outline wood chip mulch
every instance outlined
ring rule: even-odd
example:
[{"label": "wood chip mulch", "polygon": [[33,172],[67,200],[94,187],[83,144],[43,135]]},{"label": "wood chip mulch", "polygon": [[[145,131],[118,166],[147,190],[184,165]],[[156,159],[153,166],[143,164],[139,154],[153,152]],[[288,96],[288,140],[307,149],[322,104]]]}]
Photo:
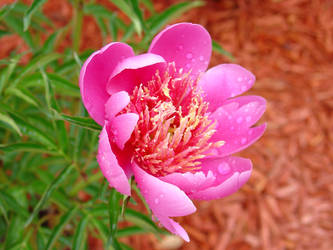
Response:
[{"label": "wood chip mulch", "polygon": [[[195,214],[177,219],[188,232],[191,239],[191,243],[184,243],[176,238],[165,237],[159,240],[153,235],[137,235],[123,240],[137,249],[214,249],[218,250],[279,249],[311,249],[328,250],[333,249],[333,17],[333,0],[229,0],[217,1],[210,0],[204,7],[191,11],[176,21],[187,21],[204,25],[214,39],[235,56],[235,62],[251,70],[257,76],[257,82],[249,94],[261,95],[268,100],[267,110],[260,122],[268,122],[267,131],[259,141],[239,154],[252,159],[254,167],[253,175],[245,186],[232,196],[219,200],[207,202],[196,202],[197,210]],[[84,36],[96,50],[101,45],[100,34],[93,21],[88,19]],[[232,61],[226,57],[214,54],[211,65]],[[176,1],[155,1],[158,9],[163,9]],[[0,55],[6,54],[5,47],[1,45]],[[50,1],[54,3],[65,1]]]}]

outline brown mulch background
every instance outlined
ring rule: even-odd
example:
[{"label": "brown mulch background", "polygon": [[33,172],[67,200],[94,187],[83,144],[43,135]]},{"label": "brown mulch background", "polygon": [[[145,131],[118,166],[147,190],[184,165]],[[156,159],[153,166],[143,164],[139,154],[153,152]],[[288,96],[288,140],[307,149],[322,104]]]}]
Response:
[{"label": "brown mulch background", "polygon": [[[203,7],[191,11],[176,21],[187,21],[202,24],[210,33],[212,37],[235,56],[235,62],[251,70],[257,77],[257,81],[250,93],[263,96],[268,100],[267,110],[261,121],[268,121],[268,128],[263,137],[251,147],[243,151],[241,155],[252,159],[254,164],[254,172],[248,183],[237,193],[224,199],[208,202],[196,202],[198,210],[195,214],[178,219],[190,235],[191,242],[187,244],[172,237],[168,237],[160,241],[152,235],[136,236],[123,240],[137,249],[157,249],[167,246],[169,250],[172,244],[180,249],[241,249],[315,249],[326,250],[333,249],[333,14],[333,0],[227,0],[215,1],[211,0]],[[71,9],[65,0],[52,0],[45,5],[44,12],[58,24],[63,26],[71,17]],[[102,45],[100,32],[92,19],[88,17],[85,21],[83,48],[98,48]],[[24,50],[24,43],[17,41],[13,43],[13,37],[6,37],[6,42],[0,41],[0,58],[6,56],[10,50],[19,46]],[[210,66],[230,61],[228,58],[214,54]],[[157,10],[163,9],[177,1],[155,1]],[[100,1],[110,6],[109,1]],[[90,239],[90,245],[97,241]]]}]

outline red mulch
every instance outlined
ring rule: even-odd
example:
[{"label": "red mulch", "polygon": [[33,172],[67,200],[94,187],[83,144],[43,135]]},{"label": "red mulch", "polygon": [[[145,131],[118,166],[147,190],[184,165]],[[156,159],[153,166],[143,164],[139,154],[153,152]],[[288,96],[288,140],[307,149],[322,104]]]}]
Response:
[{"label": "red mulch", "polygon": [[[261,121],[268,121],[267,131],[259,141],[244,151],[240,155],[253,159],[254,171],[249,182],[237,193],[224,199],[208,202],[196,202],[198,210],[195,214],[178,219],[189,233],[191,240],[190,244],[180,243],[180,249],[235,249],[239,250],[256,249],[315,249],[326,250],[333,249],[333,81],[333,2],[329,0],[234,0],[214,1],[207,1],[206,6],[192,11],[178,20],[199,23],[205,26],[213,37],[235,56],[235,62],[251,70],[257,77],[257,81],[250,93],[263,96],[268,100],[268,109]],[[160,249],[162,243],[152,235],[140,235],[123,240],[129,243],[136,249]],[[98,48],[101,44],[101,36],[95,23],[88,17],[84,31],[84,47]],[[67,8],[57,9],[57,16],[54,11],[48,11],[59,1],[50,1],[45,9],[46,13],[54,19],[63,17]],[[214,54],[210,66],[231,61],[227,58]],[[158,9],[162,9],[176,1],[155,1]],[[4,56],[12,46],[4,46],[1,42],[0,57]],[[168,238],[164,244],[177,243],[173,238]]]}]

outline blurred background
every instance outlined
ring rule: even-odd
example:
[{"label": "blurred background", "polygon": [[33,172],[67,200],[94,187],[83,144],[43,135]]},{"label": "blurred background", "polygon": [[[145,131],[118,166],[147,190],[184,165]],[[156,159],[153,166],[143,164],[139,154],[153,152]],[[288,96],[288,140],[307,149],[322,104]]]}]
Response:
[{"label": "blurred background", "polygon": [[[188,11],[172,21],[174,23],[182,21],[198,23],[204,26],[215,40],[225,49],[224,54],[214,53],[209,67],[222,63],[237,63],[252,71],[258,79],[249,94],[261,95],[266,98],[268,105],[267,110],[260,122],[268,122],[267,131],[261,139],[249,148],[243,151],[240,155],[251,158],[254,166],[253,174],[249,181],[242,189],[232,196],[219,200],[207,202],[195,202],[198,209],[195,214],[177,219],[190,235],[191,243],[184,243],[176,238],[164,237],[160,240],[153,234],[137,235],[119,239],[137,249],[234,249],[238,250],[257,249],[315,249],[326,250],[333,249],[333,4],[333,0],[206,0],[203,5]],[[98,49],[104,44],[113,40],[112,36],[103,31],[94,17],[87,14],[84,18],[79,50]],[[54,23],[53,28],[47,28],[47,34],[68,24],[73,19],[73,7],[67,0],[48,0],[43,6],[42,12]],[[28,51],[28,44],[18,35],[5,35],[0,38],[0,60],[9,57],[12,51],[23,52]],[[156,11],[160,12],[180,1],[162,0],[153,2]],[[63,53],[71,43],[71,34],[66,34],[57,45],[56,50]],[[103,244],[96,236],[90,235],[88,239],[88,249],[103,249]],[[108,0],[95,1],[120,16],[121,12]],[[27,52],[20,60],[21,65],[27,64],[31,58],[31,53]],[[13,1],[0,0],[0,7]],[[32,1],[23,1],[29,5]]]}]

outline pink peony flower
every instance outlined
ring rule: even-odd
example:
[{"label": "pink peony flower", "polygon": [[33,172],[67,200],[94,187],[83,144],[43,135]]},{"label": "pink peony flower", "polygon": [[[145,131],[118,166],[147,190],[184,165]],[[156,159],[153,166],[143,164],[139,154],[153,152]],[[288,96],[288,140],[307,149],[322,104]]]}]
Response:
[{"label": "pink peony flower", "polygon": [[235,192],[249,179],[252,169],[251,160],[230,155],[252,145],[263,133],[267,124],[253,127],[265,111],[265,99],[258,96],[244,96],[236,97],[251,88],[255,81],[255,75],[238,65],[232,64],[221,64],[206,71],[211,55],[211,38],[207,31],[200,25],[188,23],[179,23],[166,28],[154,38],[147,53],[136,56],[131,47],[126,44],[118,42],[111,43],[91,55],[83,65],[80,75],[80,86],[83,102],[91,117],[103,127],[100,135],[97,159],[101,169],[109,184],[123,194],[130,195],[129,179],[133,174],[137,184],[154,215],[165,228],[189,242],[187,232],[170,217],[184,216],[193,213],[196,209],[191,200],[209,200],[222,198]]}]

